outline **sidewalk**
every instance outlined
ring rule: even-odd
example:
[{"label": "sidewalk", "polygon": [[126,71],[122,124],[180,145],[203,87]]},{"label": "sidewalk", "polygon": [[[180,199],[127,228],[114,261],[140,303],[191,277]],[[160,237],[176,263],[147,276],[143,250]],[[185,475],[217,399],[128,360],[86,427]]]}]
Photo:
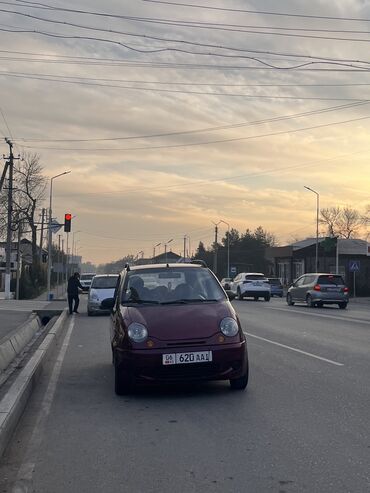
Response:
[{"label": "sidewalk", "polygon": [[370,306],[370,297],[353,297],[349,299],[350,304],[351,303],[354,303],[365,304]]},{"label": "sidewalk", "polygon": [[[66,283],[63,283],[51,289],[51,292],[53,296],[53,300],[66,300]],[[44,291],[42,294],[35,298],[32,299],[35,301],[49,301],[47,298],[47,291]]]}]

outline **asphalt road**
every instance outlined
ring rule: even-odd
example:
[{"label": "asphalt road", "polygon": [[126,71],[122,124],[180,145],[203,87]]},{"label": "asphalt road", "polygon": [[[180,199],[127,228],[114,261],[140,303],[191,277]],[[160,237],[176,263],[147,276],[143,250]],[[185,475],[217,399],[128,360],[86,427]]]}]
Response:
[{"label": "asphalt road", "polygon": [[283,300],[273,298],[270,302],[234,301],[248,336],[251,376],[247,392],[232,392],[226,382],[172,388],[144,389],[128,397],[115,397],[106,317],[88,318],[84,313],[71,317],[64,344],[33,396],[0,468],[0,492],[75,493],[114,492],[146,493],[151,492],[234,492],[286,492],[370,492],[370,387],[369,383],[370,309],[362,305],[352,305],[345,312],[336,308],[310,309],[304,306],[288,307]]}]

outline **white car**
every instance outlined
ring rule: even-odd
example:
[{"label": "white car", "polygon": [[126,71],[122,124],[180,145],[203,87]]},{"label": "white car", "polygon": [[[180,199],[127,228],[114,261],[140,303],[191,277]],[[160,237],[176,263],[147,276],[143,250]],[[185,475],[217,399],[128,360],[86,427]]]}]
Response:
[{"label": "white car", "polygon": [[80,274],[80,283],[82,286],[84,291],[88,291],[90,288],[92,280],[96,274],[94,273],[84,273]]},{"label": "white car", "polygon": [[230,290],[234,292],[240,301],[241,300],[247,297],[251,297],[255,300],[258,300],[260,297],[265,299],[265,301],[270,301],[271,295],[271,287],[269,281],[263,273],[247,273],[239,273],[230,284]]},{"label": "white car", "polygon": [[103,275],[95,275],[92,281],[91,286],[89,292],[87,304],[87,312],[88,316],[98,313],[106,312],[106,310],[102,309],[101,306],[102,301],[108,298],[113,298],[118,279],[118,274],[107,274]]}]

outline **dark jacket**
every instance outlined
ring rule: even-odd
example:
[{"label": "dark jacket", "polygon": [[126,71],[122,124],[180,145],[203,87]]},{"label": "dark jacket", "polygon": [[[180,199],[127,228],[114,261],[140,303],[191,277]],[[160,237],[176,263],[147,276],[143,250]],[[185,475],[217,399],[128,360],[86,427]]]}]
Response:
[{"label": "dark jacket", "polygon": [[80,283],[79,279],[77,277],[73,276],[71,277],[70,277],[68,281],[67,292],[68,295],[75,296],[79,294],[79,287],[82,291],[83,287]]}]

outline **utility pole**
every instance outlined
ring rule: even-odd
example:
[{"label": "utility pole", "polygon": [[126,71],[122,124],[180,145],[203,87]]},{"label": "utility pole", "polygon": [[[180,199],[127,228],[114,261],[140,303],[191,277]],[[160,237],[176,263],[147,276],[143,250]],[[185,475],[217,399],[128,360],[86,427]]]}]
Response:
[{"label": "utility pole", "polygon": [[20,219],[18,225],[18,232],[17,253],[17,261],[16,282],[16,288],[15,299],[19,300],[20,286],[20,276],[21,272],[20,271],[21,263],[20,258],[21,260],[20,248],[22,231],[23,221],[24,220]]},{"label": "utility pole", "polygon": [[43,236],[44,232],[45,210],[45,208],[42,208],[42,215],[41,224],[40,241],[40,250],[39,254],[40,264],[42,260]]},{"label": "utility pole", "polygon": [[215,226],[215,233],[214,252],[214,258],[213,271],[217,276],[217,264],[218,238],[218,225],[220,222],[220,221],[217,223],[213,223]]},{"label": "utility pole", "polygon": [[186,254],[186,241],[187,237],[185,234],[184,238],[183,253],[184,262],[185,262]]},{"label": "utility pole", "polygon": [[[10,285],[11,277],[11,257],[12,235],[12,224],[13,202],[13,175],[14,165],[13,144],[8,138],[4,138],[9,147],[9,155],[6,159],[7,159],[7,166],[5,166],[9,169],[8,182],[8,200],[7,223],[7,231],[6,254],[5,283],[5,299],[10,299],[11,297]],[[3,183],[5,177],[5,168],[1,179]]]}]

